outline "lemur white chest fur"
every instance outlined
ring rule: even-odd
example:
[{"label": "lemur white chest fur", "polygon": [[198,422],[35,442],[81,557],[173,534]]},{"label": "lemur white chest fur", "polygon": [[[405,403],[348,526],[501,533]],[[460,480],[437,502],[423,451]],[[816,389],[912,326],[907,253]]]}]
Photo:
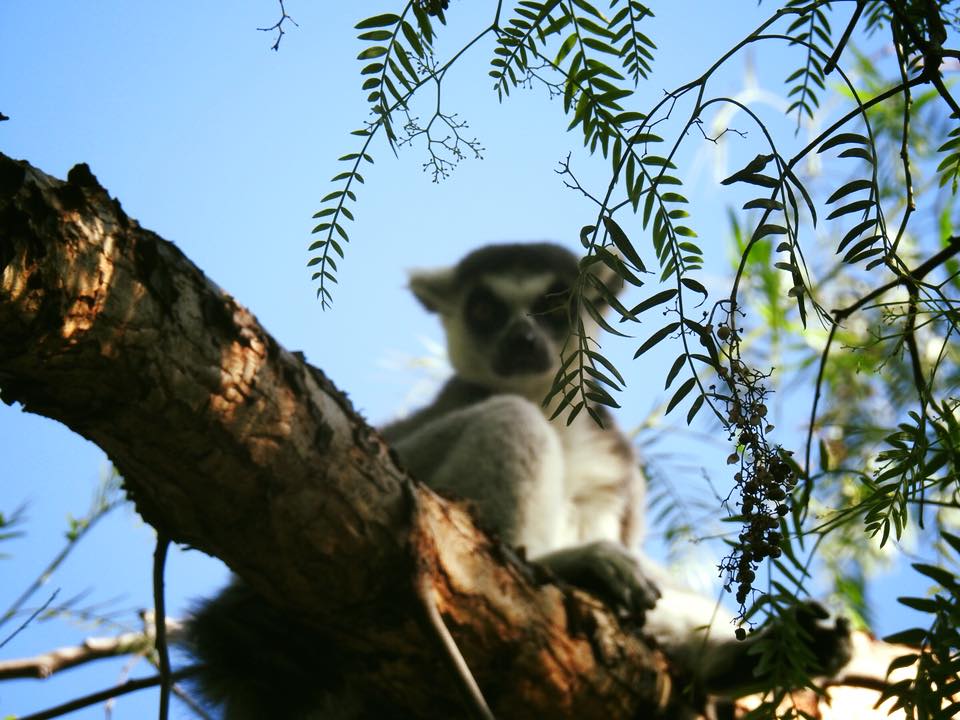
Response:
[{"label": "lemur white chest fur", "polygon": [[607,429],[600,429],[593,419],[584,414],[579,416],[568,426],[561,415],[550,424],[556,429],[561,448],[563,463],[563,490],[567,506],[566,521],[559,547],[601,539],[621,542],[628,547],[637,543],[642,535],[642,530],[639,510],[643,505],[643,482],[636,465],[636,459],[628,442],[612,425],[612,419],[606,416]]},{"label": "lemur white chest fur", "polygon": [[444,387],[433,404],[409,418],[382,429],[411,474],[439,492],[471,501],[482,524],[512,545],[523,546],[531,558],[586,542],[603,540],[634,546],[639,538],[638,510],[642,501],[642,482],[630,445],[607,418],[603,429],[585,414],[567,426],[562,416],[551,421],[541,406],[515,393],[494,393],[455,377]]}]

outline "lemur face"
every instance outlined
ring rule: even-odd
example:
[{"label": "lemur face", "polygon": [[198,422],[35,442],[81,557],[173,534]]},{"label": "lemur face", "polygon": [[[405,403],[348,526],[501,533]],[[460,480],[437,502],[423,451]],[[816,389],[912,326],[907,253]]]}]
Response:
[{"label": "lemur face", "polygon": [[469,335],[471,347],[468,352],[481,351],[495,376],[503,378],[527,375],[539,375],[555,369],[561,347],[570,330],[567,304],[570,288],[551,273],[516,274],[482,276],[465,293],[461,303],[460,312],[463,329],[459,336]]},{"label": "lemur face", "polygon": [[459,377],[499,392],[512,392],[539,399],[545,394],[561,362],[561,352],[571,330],[568,302],[571,288],[577,277],[577,262],[573,254],[559,246],[543,243],[524,245],[493,245],[471,253],[453,268],[430,273],[416,273],[411,278],[411,288],[427,309],[439,313],[445,328],[450,359]]}]

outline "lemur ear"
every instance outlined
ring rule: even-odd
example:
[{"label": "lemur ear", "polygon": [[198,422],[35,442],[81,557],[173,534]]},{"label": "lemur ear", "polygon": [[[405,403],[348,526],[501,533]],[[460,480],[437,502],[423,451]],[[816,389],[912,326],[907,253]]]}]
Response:
[{"label": "lemur ear", "polygon": [[444,269],[411,271],[410,275],[409,288],[427,311],[442,314],[448,314],[453,308],[453,302],[456,296],[456,288],[453,268],[442,268]]}]

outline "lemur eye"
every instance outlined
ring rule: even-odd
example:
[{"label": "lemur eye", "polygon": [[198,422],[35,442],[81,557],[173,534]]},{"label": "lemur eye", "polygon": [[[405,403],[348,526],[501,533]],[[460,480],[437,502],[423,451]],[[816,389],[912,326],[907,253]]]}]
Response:
[{"label": "lemur eye", "polygon": [[509,313],[505,304],[501,301],[489,290],[482,285],[473,289],[468,296],[465,306],[465,318],[468,325],[474,330],[481,333],[490,333],[497,330],[505,324]]},{"label": "lemur eye", "polygon": [[567,308],[569,297],[569,286],[557,280],[530,306],[530,313],[534,318],[556,329],[565,329],[568,323]]}]

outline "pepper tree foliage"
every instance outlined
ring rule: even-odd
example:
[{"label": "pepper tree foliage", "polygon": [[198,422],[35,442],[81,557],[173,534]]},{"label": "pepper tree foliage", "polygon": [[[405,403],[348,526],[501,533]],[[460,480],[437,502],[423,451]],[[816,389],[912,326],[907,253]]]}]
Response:
[{"label": "pepper tree foliage", "polygon": [[[609,161],[609,183],[600,193],[587,193],[564,162],[566,184],[595,201],[596,215],[578,232],[585,252],[570,308],[582,307],[605,331],[626,337],[621,327],[660,316],[668,320],[639,344],[634,357],[670,342],[676,355],[665,376],[666,412],[681,410],[688,424],[704,412],[726,430],[734,489],[722,503],[736,529],[719,570],[739,606],[740,635],[765,616],[794,629],[762,644],[763,666],[769,674],[767,700],[756,715],[771,715],[794,687],[808,685],[811,659],[795,617],[814,559],[830,568],[850,613],[866,617],[865,566],[910,531],[932,546],[936,562],[913,564],[932,591],[899,601],[927,615],[926,622],[889,638],[917,647],[893,665],[911,668],[911,679],[890,684],[886,692],[911,718],[954,718],[960,680],[960,582],[953,570],[960,555],[960,538],[945,529],[960,516],[960,433],[958,387],[960,380],[960,235],[955,228],[954,200],[960,180],[960,109],[942,73],[960,57],[950,41],[959,24],[955,3],[927,0],[787,1],[692,81],[667,92],[642,92],[658,48],[645,29],[652,10],[638,0],[612,0],[607,6],[582,0],[527,0],[491,3],[490,22],[447,58],[434,55],[434,41],[451,10],[444,1],[407,0],[395,10],[359,21],[361,74],[372,117],[355,133],[360,146],[338,159],[345,165],[323,200],[310,260],[322,305],[329,306],[337,269],[375,138],[382,135],[391,148],[423,141],[434,180],[445,177],[459,160],[482,151],[478,141],[463,136],[464,124],[441,109],[439,88],[448,70],[468,52],[488,52],[493,88],[503,102],[520,87],[540,87],[561,101],[571,131],[581,134],[586,151]],[[712,296],[701,278],[705,258],[677,163],[680,146],[697,138],[718,141],[703,129],[710,115],[733,106],[754,129],[757,157],[720,183],[742,207],[730,220],[736,256],[729,288]],[[742,100],[713,94],[710,81],[746,47],[763,54],[773,43],[789,47],[802,61],[784,74],[788,116],[797,129],[817,117],[826,96],[842,98],[843,108],[794,153],[783,150],[797,135],[780,132]],[[549,397],[570,420],[583,410],[597,417],[595,405],[614,406],[625,379],[580,323]],[[805,444],[782,447],[767,415],[782,367],[808,380],[813,392]],[[661,289],[626,308],[598,277],[607,267],[636,288],[658,277]],[[436,95],[435,113],[425,125],[410,112],[410,101],[421,92]],[[857,52],[852,41],[864,37],[889,49],[891,59],[877,64]],[[598,297],[614,314],[605,316],[589,298]],[[810,170],[829,162],[830,174]]]}]

